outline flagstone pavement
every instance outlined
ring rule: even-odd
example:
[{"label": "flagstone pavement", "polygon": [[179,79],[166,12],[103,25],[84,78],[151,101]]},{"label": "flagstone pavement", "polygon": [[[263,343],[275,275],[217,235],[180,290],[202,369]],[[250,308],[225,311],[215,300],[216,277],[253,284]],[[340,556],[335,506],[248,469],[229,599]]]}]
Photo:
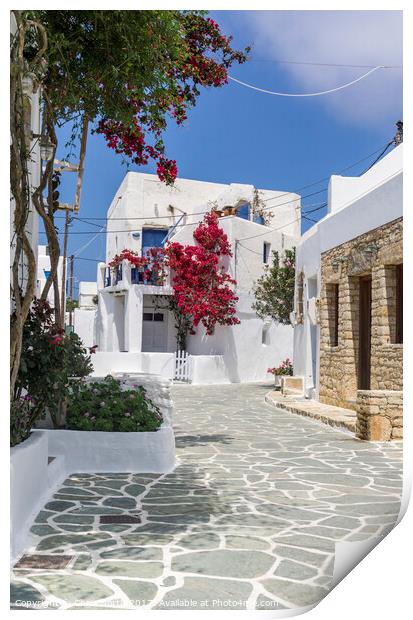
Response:
[{"label": "flagstone pavement", "polygon": [[[371,443],[355,440],[352,435],[263,403],[268,386],[254,385],[193,386],[175,385],[173,389],[178,466],[171,474],[72,474],[36,518],[32,529],[33,543],[25,552],[31,556],[22,568],[14,567],[10,600],[14,610],[24,605],[61,609],[104,608],[201,609],[276,609],[306,606],[319,601],[329,591],[334,565],[335,541],[359,541],[387,534],[395,522],[399,511],[402,480],[402,443]],[[128,519],[141,522],[119,523]]]}]

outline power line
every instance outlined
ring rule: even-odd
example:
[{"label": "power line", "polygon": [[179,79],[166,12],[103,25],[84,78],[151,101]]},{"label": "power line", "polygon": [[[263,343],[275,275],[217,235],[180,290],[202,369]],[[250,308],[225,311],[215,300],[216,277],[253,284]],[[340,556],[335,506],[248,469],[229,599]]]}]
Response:
[{"label": "power line", "polygon": [[[335,63],[316,62],[308,61],[298,61],[284,60],[262,59],[253,57],[247,62],[267,62],[275,64],[288,64],[299,65],[322,66],[338,67],[359,68],[374,68],[374,65],[355,64]],[[401,65],[383,65],[382,68],[385,69],[401,69],[404,67]]]},{"label": "power line", "polygon": [[[347,171],[371,157],[376,154],[383,149],[383,145],[368,155],[349,165],[341,169],[337,172],[335,174],[339,175]],[[305,185],[298,188],[294,191],[296,193],[302,190],[307,189],[313,186],[323,182],[329,180],[331,175],[330,176],[324,177],[318,180]],[[293,192],[286,192],[285,193],[273,198],[263,199],[263,202],[267,202],[274,199],[279,198],[285,195],[288,195]],[[380,158],[383,153],[382,152],[378,159]]]},{"label": "power line", "polygon": [[[297,218],[287,223],[276,228],[270,228],[266,231],[253,236],[242,238],[235,241],[238,243],[241,241],[247,240],[263,236],[271,232],[275,232],[299,221],[300,218]],[[318,211],[327,206],[327,201],[319,206],[307,212],[308,213],[312,213]],[[301,216],[312,221],[312,220],[305,215],[301,214]],[[313,223],[317,223],[316,221]]]},{"label": "power line", "polygon": [[[299,187],[294,190],[284,192],[276,196],[260,200],[263,202],[268,202],[273,200],[277,200],[285,196],[293,194],[309,188],[329,180],[330,175]],[[110,219],[112,221],[136,221],[149,220],[144,216],[139,217],[88,217],[87,219],[76,217],[73,221],[79,221],[87,223],[91,223],[92,221],[105,221]],[[339,170],[334,174],[341,174],[363,162],[375,155],[380,151],[382,152],[372,165],[374,165],[383,154],[383,146],[380,146],[379,148],[353,163]],[[166,219],[171,218],[170,214],[163,216],[151,216],[150,220]],[[276,205],[271,208],[276,208],[297,200],[298,199],[293,199],[293,200]],[[315,193],[300,197],[303,199],[317,194]],[[202,212],[196,212],[190,215],[201,215],[205,213],[204,211]],[[64,216],[56,216],[55,219],[64,218]],[[392,142],[386,144],[385,149],[390,143]],[[320,190],[320,193],[325,190]]]},{"label": "power line", "polygon": [[386,68],[383,66],[378,66],[371,69],[366,73],[351,81],[331,89],[310,93],[289,93],[266,90],[240,80],[229,75],[227,76],[230,80],[243,86],[262,93],[272,95],[284,97],[310,97],[319,96],[336,92],[349,87],[357,83],[366,78],[377,70]]},{"label": "power line", "polygon": [[[94,231],[76,231],[68,232],[69,236],[74,235],[83,235],[94,234],[93,240],[97,235],[102,234],[112,234],[129,233],[133,233],[134,229],[108,230],[104,227],[100,228],[102,229],[96,232]],[[177,224],[174,228],[181,228],[195,225],[203,222],[203,218],[184,224]],[[316,205],[302,205],[301,208],[306,208],[314,206],[321,204],[322,203],[316,203]],[[201,215],[205,215],[206,211],[200,213]],[[40,234],[47,234],[43,231],[40,231]],[[302,213],[301,216],[305,218],[305,213]],[[293,200],[288,202],[294,202],[298,199]],[[326,191],[325,189],[320,191]],[[321,192],[315,192],[316,194]],[[311,211],[307,212],[311,214]],[[194,213],[189,215],[195,215]]]}]

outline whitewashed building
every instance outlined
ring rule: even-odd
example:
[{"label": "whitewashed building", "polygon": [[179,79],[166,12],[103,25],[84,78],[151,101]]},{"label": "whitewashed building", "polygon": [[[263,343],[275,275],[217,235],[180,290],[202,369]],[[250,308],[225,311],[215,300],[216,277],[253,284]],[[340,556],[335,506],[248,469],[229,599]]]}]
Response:
[{"label": "whitewashed building", "polygon": [[[155,175],[128,172],[108,210],[106,256],[106,262],[99,264],[97,279],[98,307],[94,331],[98,352],[93,358],[96,374],[129,370],[158,373],[173,378],[175,373],[176,332],[172,313],[153,302],[160,296],[172,295],[170,277],[160,286],[155,282],[144,282],[141,274],[126,261],[113,271],[107,265],[126,248],[144,256],[149,248],[163,246],[168,240],[194,245],[193,232],[205,213],[213,208],[222,212],[219,222],[229,238],[233,254],[226,264],[229,273],[237,282],[236,293],[239,298],[236,314],[242,323],[234,326],[217,326],[213,336],[207,336],[201,326],[187,340],[187,377],[195,383],[218,383],[256,381],[268,378],[267,369],[292,356],[293,327],[262,321],[250,307],[254,299],[252,292],[253,284],[263,272],[264,265],[271,260],[271,251],[281,251],[295,246],[300,236],[300,197],[295,194],[270,190],[256,190],[250,185],[233,184],[229,185],[181,179],[171,189],[160,182]],[[79,324],[86,312],[79,309],[75,315],[75,331],[81,332]]]},{"label": "whitewashed building", "polygon": [[86,347],[92,347],[96,342],[96,324],[98,297],[97,282],[86,282],[84,281],[79,283],[78,307],[73,310],[73,321],[74,329],[81,339]]}]

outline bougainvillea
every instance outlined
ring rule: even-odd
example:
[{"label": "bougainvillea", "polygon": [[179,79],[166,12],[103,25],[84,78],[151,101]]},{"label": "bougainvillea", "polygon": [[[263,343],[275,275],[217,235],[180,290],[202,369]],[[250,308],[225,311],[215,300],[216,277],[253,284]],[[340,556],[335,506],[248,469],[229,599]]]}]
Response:
[{"label": "bougainvillea", "polygon": [[226,235],[219,225],[217,216],[211,212],[204,216],[204,221],[195,229],[193,236],[198,245],[183,245],[177,242],[170,242],[165,250],[166,264],[173,272],[172,283],[176,303],[182,313],[186,316],[191,317],[192,323],[191,333],[195,333],[195,329],[200,323],[204,326],[208,335],[214,334],[216,324],[225,325],[233,325],[241,323],[236,316],[236,304],[238,297],[234,294],[233,287],[237,282],[227,273],[220,257],[232,255],[230,245]]},{"label": "bougainvillea", "polygon": [[164,249],[159,247],[153,247],[148,250],[145,256],[139,256],[137,253],[127,249],[124,249],[120,254],[115,256],[108,264],[110,269],[114,269],[124,261],[126,260],[142,274],[143,281],[155,281],[159,286],[165,282],[166,276],[164,257]]},{"label": "bougainvillea", "polygon": [[[186,120],[188,110],[195,105],[200,86],[207,87],[220,87],[228,83],[228,68],[235,62],[244,63],[249,47],[243,52],[232,49],[231,44],[232,37],[227,37],[221,33],[219,25],[212,19],[193,11],[176,12],[176,18],[180,32],[180,44],[175,55],[164,58],[164,73],[162,87],[162,95],[146,92],[144,98],[140,89],[136,90],[133,85],[127,85],[126,103],[134,113],[133,119],[127,123],[103,116],[98,123],[96,132],[104,136],[109,147],[119,154],[123,154],[137,165],[147,164],[151,158],[156,162],[158,179],[169,185],[173,185],[178,173],[176,161],[166,157],[162,134],[167,122],[165,117],[170,116],[179,126]],[[148,136],[152,137],[152,144],[148,143]]]}]

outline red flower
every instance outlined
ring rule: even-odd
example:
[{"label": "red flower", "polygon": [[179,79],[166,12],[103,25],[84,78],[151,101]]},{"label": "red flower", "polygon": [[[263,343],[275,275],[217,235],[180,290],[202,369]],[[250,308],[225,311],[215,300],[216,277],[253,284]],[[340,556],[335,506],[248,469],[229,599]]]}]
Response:
[{"label": "red flower", "polygon": [[63,338],[61,335],[57,334],[55,335],[53,335],[50,340],[50,344],[55,345],[57,345],[61,343],[63,339]]}]

